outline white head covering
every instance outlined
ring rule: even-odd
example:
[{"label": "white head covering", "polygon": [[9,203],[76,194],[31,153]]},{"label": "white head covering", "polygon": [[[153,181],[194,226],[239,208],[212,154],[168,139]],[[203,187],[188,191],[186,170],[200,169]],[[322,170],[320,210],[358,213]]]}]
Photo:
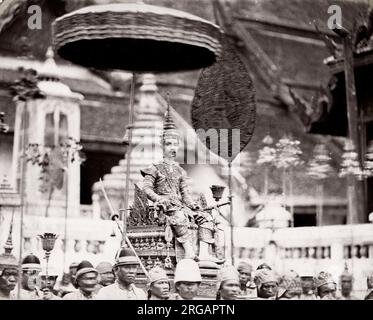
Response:
[{"label": "white head covering", "polygon": [[176,266],[174,279],[174,283],[185,281],[186,282],[202,282],[202,278],[200,272],[199,266],[198,265],[194,260],[190,259],[183,259],[178,262]]}]

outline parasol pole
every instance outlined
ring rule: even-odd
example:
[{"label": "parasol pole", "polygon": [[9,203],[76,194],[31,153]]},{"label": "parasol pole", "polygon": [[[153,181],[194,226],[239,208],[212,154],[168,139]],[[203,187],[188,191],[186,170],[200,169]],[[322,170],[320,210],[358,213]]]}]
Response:
[{"label": "parasol pole", "polygon": [[125,237],[122,239],[121,248],[125,242],[131,250],[132,250],[136,257],[145,275],[150,279],[147,271],[141,260],[137,254],[129,239],[126,234],[124,229],[121,227],[118,219],[118,215],[115,212],[110,200],[107,195],[102,179],[100,177],[100,183],[101,187],[104,197],[107,202],[108,205],[111,212],[112,219],[116,222],[119,229]]},{"label": "parasol pole", "polygon": [[124,198],[124,210],[121,211],[121,220],[123,221],[122,236],[121,246],[123,246],[125,242],[126,232],[126,223],[127,213],[129,198],[129,186],[130,170],[130,166],[132,147],[132,131],[134,111],[135,86],[136,84],[136,75],[134,71],[132,74],[130,94],[129,117],[129,123],[127,127],[128,133],[128,141],[127,154],[126,159],[127,157],[126,166],[126,180]]},{"label": "parasol pole", "polygon": [[65,272],[66,257],[67,251],[67,228],[68,210],[68,171],[67,167],[64,171],[65,175],[66,188],[65,203],[65,207],[64,226],[64,236],[63,263],[63,272]]},{"label": "parasol pole", "polygon": [[230,212],[229,216],[230,226],[230,242],[231,260],[233,266],[234,264],[234,250],[233,231],[233,204],[232,197],[233,199],[232,190],[232,162],[230,158],[228,161],[228,182],[229,194],[228,198],[230,203]]},{"label": "parasol pole", "polygon": [[[19,260],[19,274],[22,275],[22,269],[21,264],[22,266],[23,244],[23,229],[24,221],[25,199],[25,179],[26,151],[26,145],[25,147],[26,139],[26,118],[27,108],[26,101],[24,101],[22,106],[22,110],[21,131],[22,132],[21,137],[21,149],[22,151],[20,165],[20,176],[21,176],[19,188],[20,190],[20,201],[21,199],[20,208],[20,227]],[[21,289],[22,285],[22,278],[20,275],[18,278],[18,282],[17,299],[20,300]]]}]

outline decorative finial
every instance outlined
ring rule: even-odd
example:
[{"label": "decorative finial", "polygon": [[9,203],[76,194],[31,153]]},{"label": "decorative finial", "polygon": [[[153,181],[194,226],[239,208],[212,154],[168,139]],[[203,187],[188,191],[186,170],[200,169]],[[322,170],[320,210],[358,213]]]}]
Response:
[{"label": "decorative finial", "polygon": [[344,265],[344,270],[341,275],[340,278],[342,280],[346,280],[351,281],[353,280],[353,276],[349,271],[348,266],[346,261]]},{"label": "decorative finial", "polygon": [[155,76],[153,74],[147,73],[149,74],[144,74],[142,80],[142,84],[140,88],[140,91],[147,92],[153,92],[157,91],[157,88]]},{"label": "decorative finial", "polygon": [[11,220],[9,232],[7,240],[4,246],[5,255],[11,255],[11,253],[13,249],[12,238],[13,224],[14,212],[13,212]]},{"label": "decorative finial", "polygon": [[51,46],[49,46],[46,53],[46,60],[53,59],[54,59],[54,54],[53,50]]},{"label": "decorative finial", "polygon": [[273,144],[273,139],[268,133],[263,139],[262,141],[263,143],[268,145]]},{"label": "decorative finial", "polygon": [[39,79],[42,80],[57,81],[60,79],[59,72],[58,68],[54,59],[54,52],[51,46],[49,46],[46,52],[45,57],[46,58],[44,63],[42,67],[39,72]]},{"label": "decorative finial", "polygon": [[172,117],[171,113],[171,109],[169,101],[169,94],[167,91],[167,99],[166,97],[167,105],[167,110],[166,110],[164,122],[163,127],[162,139],[164,142],[166,138],[174,138],[179,139],[180,137],[175,124]]},{"label": "decorative finial", "polygon": [[349,271],[348,268],[347,262],[345,262],[344,267],[344,271],[347,272]]},{"label": "decorative finial", "polygon": [[176,127],[173,120],[171,113],[170,106],[170,95],[168,91],[167,93],[167,99],[166,97],[167,104],[167,109],[165,114],[164,129],[165,130],[177,129],[176,128]]}]

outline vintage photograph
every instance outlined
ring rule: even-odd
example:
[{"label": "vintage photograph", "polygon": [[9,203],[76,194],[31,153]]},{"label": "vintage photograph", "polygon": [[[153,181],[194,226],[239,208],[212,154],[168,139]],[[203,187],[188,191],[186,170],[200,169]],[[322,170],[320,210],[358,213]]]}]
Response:
[{"label": "vintage photograph", "polygon": [[[215,300],[373,300],[373,89],[373,0],[0,0],[0,300],[143,300],[137,315],[206,314],[234,314],[234,305],[212,306]],[[204,300],[206,304],[184,310],[146,304],[148,300]]]}]

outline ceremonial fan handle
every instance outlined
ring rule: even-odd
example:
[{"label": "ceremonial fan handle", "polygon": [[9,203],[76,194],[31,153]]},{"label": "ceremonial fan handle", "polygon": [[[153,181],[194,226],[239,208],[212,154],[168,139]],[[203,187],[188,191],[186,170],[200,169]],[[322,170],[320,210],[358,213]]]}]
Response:
[{"label": "ceremonial fan handle", "polygon": [[[105,198],[108,204],[112,216],[117,223],[120,230],[122,232],[122,230],[119,223],[118,215],[116,215],[112,205],[106,193],[103,183],[102,179],[100,177],[100,182],[102,191]],[[147,278],[149,278],[149,276],[148,272],[137,254],[131,243],[127,235],[123,234],[122,235],[127,244],[134,253],[143,271]]]}]

